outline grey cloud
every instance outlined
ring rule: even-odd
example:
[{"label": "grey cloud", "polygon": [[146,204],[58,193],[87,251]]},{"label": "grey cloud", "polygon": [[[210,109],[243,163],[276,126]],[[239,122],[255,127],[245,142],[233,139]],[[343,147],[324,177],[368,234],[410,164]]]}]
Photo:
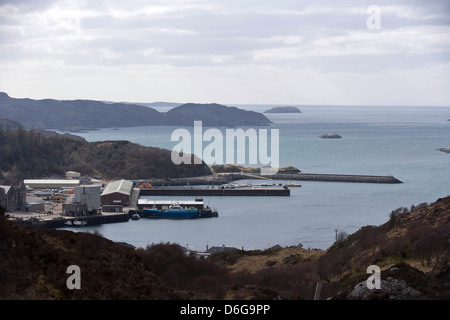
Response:
[{"label": "grey cloud", "polygon": [[[442,64],[449,65],[450,49],[450,1],[400,0],[321,0],[299,1],[248,0],[206,1],[199,0],[147,1],[90,1],[86,2],[56,1],[0,1],[0,61],[12,65],[33,61],[37,64],[43,61],[56,62],[66,67],[104,66],[122,68],[129,66],[171,66],[182,75],[184,67],[204,67],[206,71],[211,67],[223,66],[222,72],[237,69],[269,66],[274,69],[287,70],[293,74],[300,73],[304,70],[315,70],[320,77],[332,73],[351,73],[357,75],[364,73],[379,73],[392,69],[404,70],[425,68]],[[366,29],[367,7],[373,4],[380,5],[382,29],[374,31]],[[63,12],[53,12],[56,7]]]}]

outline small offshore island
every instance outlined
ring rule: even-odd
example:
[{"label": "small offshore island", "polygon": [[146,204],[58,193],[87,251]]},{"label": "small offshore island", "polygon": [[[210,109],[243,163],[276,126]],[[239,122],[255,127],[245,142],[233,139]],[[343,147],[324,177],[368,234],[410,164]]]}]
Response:
[{"label": "small offshore island", "polygon": [[439,148],[436,150],[446,153],[450,153],[450,146],[448,147],[443,148]]},{"label": "small offshore island", "polygon": [[290,106],[285,106],[283,107],[275,107],[268,110],[263,113],[302,113],[302,111],[296,107]]},{"label": "small offshore island", "polygon": [[319,137],[319,138],[324,139],[340,139],[343,137],[338,134],[334,133],[327,133],[329,134],[324,134],[320,136]]}]

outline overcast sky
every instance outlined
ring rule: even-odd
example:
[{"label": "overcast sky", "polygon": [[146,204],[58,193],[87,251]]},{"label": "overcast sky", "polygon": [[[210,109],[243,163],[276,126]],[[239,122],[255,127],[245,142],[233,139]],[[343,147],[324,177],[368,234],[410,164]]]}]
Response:
[{"label": "overcast sky", "polygon": [[[283,0],[215,0],[105,1],[0,0],[0,90],[16,98],[86,99],[135,102],[152,102],[156,101],[237,104],[263,104],[410,105],[450,105],[450,0],[420,0],[311,0],[305,1]],[[368,11],[369,5],[376,5],[380,13],[378,21],[376,11]]]}]

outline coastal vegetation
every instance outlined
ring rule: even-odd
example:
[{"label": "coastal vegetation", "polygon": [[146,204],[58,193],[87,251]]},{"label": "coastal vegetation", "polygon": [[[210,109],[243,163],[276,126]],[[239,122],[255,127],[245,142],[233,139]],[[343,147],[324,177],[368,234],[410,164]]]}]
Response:
[{"label": "coastal vegetation", "polygon": [[[313,299],[317,282],[322,284],[320,299],[450,299],[449,237],[450,209],[450,196],[431,203],[393,210],[388,221],[380,226],[366,226],[346,237],[339,237],[333,245],[326,250],[305,248],[301,245],[286,247],[277,246],[264,250],[238,250],[212,254],[208,259],[198,260],[177,244],[159,243],[136,249],[108,240],[97,234],[21,226],[0,216],[0,293],[0,299],[268,299]],[[80,266],[82,273],[82,290],[68,290],[66,284],[66,267],[74,264]],[[371,264],[381,267],[381,290],[364,290],[368,275],[366,270]]]},{"label": "coastal vegetation", "polygon": [[171,151],[154,147],[147,147],[126,141],[116,141],[88,142],[79,137],[68,135],[62,135],[45,131],[38,131],[18,129],[4,131],[0,129],[0,166],[3,176],[3,180],[12,184],[17,184],[25,178],[37,178],[57,176],[64,176],[66,171],[74,170],[86,175],[102,177],[106,179],[141,179],[201,176],[211,174],[209,168],[205,163],[192,165],[175,165],[171,160]]}]

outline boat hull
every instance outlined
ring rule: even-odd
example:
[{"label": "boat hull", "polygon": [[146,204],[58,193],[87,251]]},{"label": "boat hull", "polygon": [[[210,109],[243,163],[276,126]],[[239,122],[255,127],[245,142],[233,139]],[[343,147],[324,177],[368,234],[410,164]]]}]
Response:
[{"label": "boat hull", "polygon": [[138,214],[141,218],[160,219],[192,219],[203,218],[218,217],[218,213],[209,209],[200,210],[196,209],[176,210],[166,210],[168,211],[153,209],[144,209],[140,210],[132,211]]},{"label": "boat hull", "polygon": [[199,217],[198,212],[198,210],[173,210],[161,211],[154,209],[143,209],[141,215],[143,218],[164,219],[195,219]]}]

